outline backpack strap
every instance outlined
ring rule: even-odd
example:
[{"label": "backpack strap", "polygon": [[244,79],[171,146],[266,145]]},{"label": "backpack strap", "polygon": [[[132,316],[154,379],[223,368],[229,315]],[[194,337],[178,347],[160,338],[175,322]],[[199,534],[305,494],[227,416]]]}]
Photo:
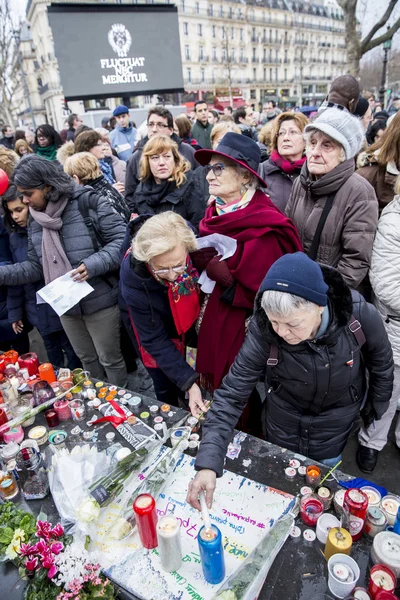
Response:
[{"label": "backpack strap", "polygon": [[366,339],[362,329],[361,323],[352,315],[349,323],[348,326],[349,329],[356,339],[357,342],[360,347],[360,348],[366,343]]},{"label": "backpack strap", "polygon": [[99,251],[104,245],[98,225],[95,219],[90,215],[90,209],[92,209],[92,214],[96,215],[97,201],[95,202],[96,196],[92,189],[86,188],[85,193],[80,195],[78,199],[78,207],[87,228],[89,232],[94,250],[95,253]]},{"label": "backpack strap", "polygon": [[332,193],[327,196],[317,227],[313,238],[311,244],[308,254],[309,258],[315,261],[317,256],[321,238],[322,232],[329,214],[332,208],[336,193]]},{"label": "backpack strap", "polygon": [[270,347],[269,357],[267,361],[267,367],[275,367],[278,363],[278,348],[275,344],[271,344]]}]

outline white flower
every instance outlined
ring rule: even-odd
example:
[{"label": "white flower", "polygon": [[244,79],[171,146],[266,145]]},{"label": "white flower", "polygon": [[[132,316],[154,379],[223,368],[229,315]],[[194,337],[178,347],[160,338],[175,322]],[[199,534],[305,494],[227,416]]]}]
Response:
[{"label": "white flower", "polygon": [[58,571],[57,575],[52,581],[58,586],[64,586],[68,591],[70,583],[74,580],[82,581],[87,572],[84,568],[85,564],[92,563],[98,563],[97,553],[89,553],[84,547],[83,542],[74,541],[71,545],[67,546],[63,552],[56,556],[55,561]]},{"label": "white flower", "polygon": [[10,543],[5,552],[6,557],[10,560],[12,560],[18,556],[21,544],[19,540],[15,540],[13,537],[13,539]]},{"label": "white flower", "polygon": [[25,537],[26,535],[24,530],[19,528],[17,528],[14,532],[13,541],[18,541],[23,542],[25,541]]},{"label": "white flower", "polygon": [[90,497],[85,500],[80,506],[77,511],[77,520],[85,522],[90,522],[98,518],[100,513],[100,507],[98,503],[94,498]]}]

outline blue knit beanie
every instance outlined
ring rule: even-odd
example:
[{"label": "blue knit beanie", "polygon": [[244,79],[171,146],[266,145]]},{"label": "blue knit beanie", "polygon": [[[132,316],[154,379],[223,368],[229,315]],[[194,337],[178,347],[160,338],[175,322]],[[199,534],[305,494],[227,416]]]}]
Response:
[{"label": "blue knit beanie", "polygon": [[261,285],[260,291],[273,290],[289,293],[303,298],[320,306],[326,306],[328,300],[327,296],[328,286],[325,282],[323,276],[320,266],[305,254],[301,252],[297,252],[293,254],[287,254],[278,259],[270,268]]}]

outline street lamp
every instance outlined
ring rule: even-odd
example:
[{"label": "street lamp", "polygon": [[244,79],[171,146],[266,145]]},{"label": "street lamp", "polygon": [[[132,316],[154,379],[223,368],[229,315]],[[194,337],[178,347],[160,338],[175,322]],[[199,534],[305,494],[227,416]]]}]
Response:
[{"label": "street lamp", "polygon": [[[384,51],[383,66],[381,84],[379,91],[379,100],[381,104],[383,110],[384,106],[385,102],[385,93],[387,66],[388,56],[388,52],[390,51],[392,43],[392,38],[390,38],[384,42],[383,47]],[[387,30],[389,30],[391,26],[387,25]]]}]

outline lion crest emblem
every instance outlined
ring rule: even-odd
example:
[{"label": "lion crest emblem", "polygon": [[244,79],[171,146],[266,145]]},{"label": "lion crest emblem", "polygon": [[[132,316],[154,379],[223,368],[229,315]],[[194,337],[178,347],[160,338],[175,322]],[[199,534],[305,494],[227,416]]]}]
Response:
[{"label": "lion crest emblem", "polygon": [[112,26],[108,34],[108,40],[110,45],[114,52],[118,54],[120,58],[127,57],[132,41],[131,36],[125,25],[119,23]]}]

